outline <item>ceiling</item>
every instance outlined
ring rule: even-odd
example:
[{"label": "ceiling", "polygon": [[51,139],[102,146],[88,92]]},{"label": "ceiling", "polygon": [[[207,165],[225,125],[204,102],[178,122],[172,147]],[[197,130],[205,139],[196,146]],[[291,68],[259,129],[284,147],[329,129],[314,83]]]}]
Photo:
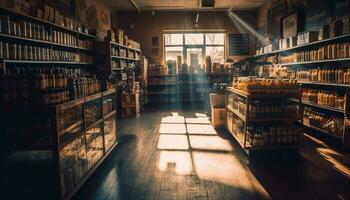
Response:
[{"label": "ceiling", "polygon": [[226,10],[232,8],[235,10],[251,10],[256,9],[262,5],[266,0],[216,0],[214,8],[200,8],[201,0],[106,0],[104,1],[114,9],[118,11],[168,11],[175,10],[173,11],[186,10]]}]

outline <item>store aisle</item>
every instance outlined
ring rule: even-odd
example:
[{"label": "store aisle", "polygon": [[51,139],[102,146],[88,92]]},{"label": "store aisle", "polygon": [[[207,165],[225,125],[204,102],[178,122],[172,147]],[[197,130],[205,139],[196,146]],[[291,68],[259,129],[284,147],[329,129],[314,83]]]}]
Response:
[{"label": "store aisle", "polygon": [[204,112],[194,110],[188,111],[177,111],[173,109],[166,109],[162,111],[158,107],[156,113],[149,110],[137,119],[120,120],[118,130],[120,142],[117,148],[75,196],[76,200],[85,199],[129,199],[218,199],[222,200],[231,199],[350,199],[350,166],[349,155],[343,155],[326,147],[325,144],[311,137],[306,137],[300,153],[300,158],[271,164],[265,163],[259,166],[247,164],[247,158],[237,144],[233,140],[229,134],[216,131],[211,126],[207,116]]}]

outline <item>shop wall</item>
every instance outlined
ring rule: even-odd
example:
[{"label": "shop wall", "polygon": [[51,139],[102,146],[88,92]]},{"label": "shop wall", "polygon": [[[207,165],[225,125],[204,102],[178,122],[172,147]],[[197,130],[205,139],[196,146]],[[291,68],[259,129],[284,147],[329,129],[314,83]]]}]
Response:
[{"label": "shop wall", "polygon": [[[76,0],[77,9],[77,13],[79,16],[81,21],[89,27],[89,28],[98,30],[97,31],[97,35],[99,40],[103,40],[106,35],[107,35],[107,31],[111,29],[111,16],[113,12],[112,8],[103,1],[97,0],[85,0],[85,6],[80,4],[80,3],[84,1],[84,0]],[[88,13],[89,8],[91,11],[95,10],[96,15],[92,15]]]},{"label": "shop wall", "polygon": [[[278,39],[280,37],[281,21],[282,18],[292,13],[297,11],[304,15],[302,20],[304,30],[309,31],[318,31],[323,25],[328,23],[332,20],[349,14],[350,6],[350,0],[286,0],[269,0],[262,5],[259,9],[257,13],[257,26],[260,33],[267,37],[273,37]],[[272,9],[276,11],[277,6],[284,7],[283,2],[286,5],[284,9],[279,9],[281,11],[271,14]]]},{"label": "shop wall", "polygon": [[[250,33],[246,30],[241,30],[236,27],[225,12],[208,11],[210,12],[200,12],[198,27],[194,27],[197,12],[156,12],[153,16],[151,12],[133,13],[118,13],[119,24],[127,33],[132,38],[139,42],[140,42],[143,53],[153,61],[163,61],[163,35],[164,31],[171,30],[205,31],[208,30],[225,30],[227,34],[226,38],[226,42],[228,45],[228,33]],[[245,22],[253,27],[256,27],[256,12],[241,11],[235,13],[242,18]],[[255,38],[250,34],[250,54],[254,54],[255,50]],[[159,43],[158,48],[153,48],[153,54],[152,51],[152,37],[159,37]],[[226,58],[229,58],[237,60],[243,58],[240,56],[229,56],[228,51],[228,46],[226,46]],[[156,49],[160,50],[157,53]]]}]

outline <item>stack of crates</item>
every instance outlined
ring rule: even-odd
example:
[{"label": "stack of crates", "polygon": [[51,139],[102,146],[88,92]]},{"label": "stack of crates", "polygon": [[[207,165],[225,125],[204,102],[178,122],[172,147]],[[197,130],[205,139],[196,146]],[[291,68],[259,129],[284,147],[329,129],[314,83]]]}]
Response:
[{"label": "stack of crates", "polygon": [[133,93],[129,93],[123,92],[122,94],[122,98],[121,102],[122,106],[122,118],[136,118],[140,116],[140,110],[139,95],[139,91]]}]

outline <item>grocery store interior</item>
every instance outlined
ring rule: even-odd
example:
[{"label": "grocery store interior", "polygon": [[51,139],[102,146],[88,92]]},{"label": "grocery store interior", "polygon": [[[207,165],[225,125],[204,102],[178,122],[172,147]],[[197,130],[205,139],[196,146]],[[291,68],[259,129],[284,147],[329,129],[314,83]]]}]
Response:
[{"label": "grocery store interior", "polygon": [[0,0],[0,199],[5,200],[223,200],[311,200],[350,200],[350,0],[45,0]]}]

